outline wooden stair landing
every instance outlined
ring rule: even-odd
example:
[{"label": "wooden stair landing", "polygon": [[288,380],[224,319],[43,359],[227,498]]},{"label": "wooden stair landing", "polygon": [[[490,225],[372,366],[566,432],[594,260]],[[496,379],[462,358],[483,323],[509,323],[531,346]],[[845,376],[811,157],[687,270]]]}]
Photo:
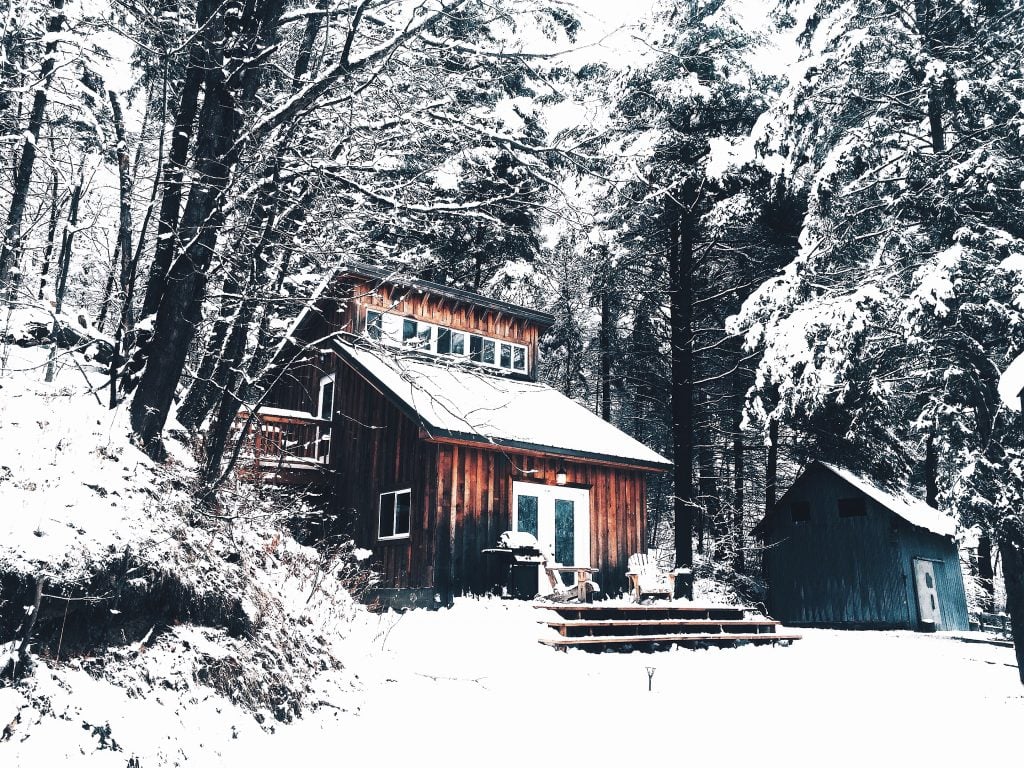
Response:
[{"label": "wooden stair landing", "polygon": [[651,650],[661,646],[681,645],[693,647],[732,646],[743,644],[789,644],[801,637],[797,634],[777,632],[780,623],[749,608],[725,606],[665,605],[536,604],[537,608],[552,612],[543,618],[542,622],[559,633],[559,637],[544,637],[539,642],[563,650],[572,646],[593,651],[608,648]]}]

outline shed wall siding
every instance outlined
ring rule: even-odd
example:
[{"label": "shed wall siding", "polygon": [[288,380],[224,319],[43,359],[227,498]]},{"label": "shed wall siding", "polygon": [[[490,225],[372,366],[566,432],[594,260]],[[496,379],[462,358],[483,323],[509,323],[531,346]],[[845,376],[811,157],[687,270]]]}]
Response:
[{"label": "shed wall siding", "polygon": [[905,586],[907,602],[916,627],[918,612],[916,589],[914,583],[913,558],[921,558],[935,561],[934,568],[942,622],[938,630],[969,630],[969,620],[962,574],[957,548],[952,541],[903,523],[900,530],[900,541],[902,557],[906,570]]},{"label": "shed wall siding", "polygon": [[[919,624],[913,558],[933,560],[943,621],[942,629],[968,629],[966,602],[957,549],[952,540],[911,525],[824,468],[813,466],[797,480],[781,500],[773,519],[768,525],[768,548],[765,554],[766,577],[769,583],[769,611],[777,618],[789,624],[917,629]],[[864,497],[867,516],[840,518],[837,506],[839,498]],[[794,523],[790,514],[793,501],[808,501],[812,507],[810,522]]]},{"label": "shed wall siding", "polygon": [[[769,583],[769,609],[775,617],[789,624],[879,627],[911,627],[912,623],[906,600],[898,547],[890,525],[891,513],[865,497],[866,516],[842,518],[838,513],[838,499],[863,496],[824,470],[813,468],[800,478],[783,499],[771,528],[770,546],[766,553],[766,573]],[[807,500],[811,506],[811,520],[805,523],[792,523],[789,505],[792,500]]]}]

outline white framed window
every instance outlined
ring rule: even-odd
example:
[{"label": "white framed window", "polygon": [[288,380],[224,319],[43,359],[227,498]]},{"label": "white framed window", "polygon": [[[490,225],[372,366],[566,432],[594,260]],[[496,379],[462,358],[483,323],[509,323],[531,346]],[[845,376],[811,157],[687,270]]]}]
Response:
[{"label": "white framed window", "polygon": [[335,375],[331,374],[325,376],[320,379],[318,401],[317,416],[322,419],[330,421],[333,417],[334,403],[334,395]]},{"label": "white framed window", "polygon": [[372,339],[377,340],[381,340],[383,329],[383,313],[375,310],[367,310],[365,330],[367,336]]},{"label": "white framed window", "polygon": [[379,509],[378,540],[384,540],[408,538],[410,534],[411,500],[411,488],[381,493],[379,499]]}]

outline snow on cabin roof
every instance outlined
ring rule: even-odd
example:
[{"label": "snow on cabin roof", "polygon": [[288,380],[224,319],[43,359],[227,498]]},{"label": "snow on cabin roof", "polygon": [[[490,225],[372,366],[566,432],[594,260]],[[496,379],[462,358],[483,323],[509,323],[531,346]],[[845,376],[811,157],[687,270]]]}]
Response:
[{"label": "snow on cabin roof", "polygon": [[845,469],[823,462],[816,462],[886,508],[913,525],[943,536],[954,536],[956,532],[956,523],[952,518],[924,502],[908,494],[896,495],[886,491]]},{"label": "snow on cabin roof", "polygon": [[433,436],[462,439],[494,445],[663,470],[671,466],[670,461],[547,385],[493,374],[465,363],[425,360],[417,356],[351,344],[337,339],[334,344],[343,357],[377,384]]},{"label": "snow on cabin roof", "polygon": [[[956,532],[956,523],[952,518],[924,502],[908,494],[897,495],[889,492],[845,469],[825,462],[815,461],[798,476],[802,477],[811,466],[818,465],[840,478],[859,491],[912,525],[942,536],[954,536]],[[763,529],[770,522],[767,515],[755,528],[755,532]],[[781,498],[780,503],[776,508],[776,513],[781,505]],[[797,484],[794,482],[791,489]]]}]

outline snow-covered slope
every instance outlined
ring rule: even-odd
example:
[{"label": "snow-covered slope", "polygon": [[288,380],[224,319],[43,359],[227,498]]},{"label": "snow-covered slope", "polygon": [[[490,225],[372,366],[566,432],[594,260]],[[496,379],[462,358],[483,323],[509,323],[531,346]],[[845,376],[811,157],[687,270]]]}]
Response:
[{"label": "snow-covered slope", "polygon": [[[193,500],[189,455],[180,445],[166,465],[155,465],[129,441],[126,409],[108,410],[101,368],[79,355],[57,357],[54,382],[46,383],[47,349],[5,346],[0,394],[0,666],[13,668],[22,680],[16,692],[1,689],[0,728],[10,723],[17,737],[48,741],[42,720],[70,718],[80,702],[139,700],[139,712],[162,708],[161,720],[181,716],[175,727],[193,729],[184,711],[198,701],[212,702],[236,722],[284,722],[317,703],[322,679],[332,679],[332,690],[346,686],[340,644],[358,607],[338,577],[353,574],[357,563],[351,545],[341,544],[327,554],[298,544],[288,531],[285,518],[301,518],[306,508],[302,500],[249,487],[226,489],[217,508],[202,507]],[[37,615],[27,659],[18,652],[32,613]],[[42,590],[38,611],[32,607],[39,586]]]}]

